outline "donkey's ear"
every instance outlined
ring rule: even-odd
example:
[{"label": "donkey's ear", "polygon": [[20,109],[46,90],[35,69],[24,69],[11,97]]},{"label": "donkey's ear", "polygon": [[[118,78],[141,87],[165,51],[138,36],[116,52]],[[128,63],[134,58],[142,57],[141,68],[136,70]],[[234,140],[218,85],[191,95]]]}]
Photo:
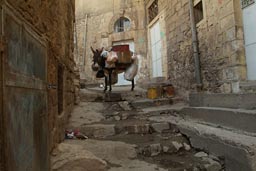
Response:
[{"label": "donkey's ear", "polygon": [[95,53],[97,52],[91,47],[92,52]]}]

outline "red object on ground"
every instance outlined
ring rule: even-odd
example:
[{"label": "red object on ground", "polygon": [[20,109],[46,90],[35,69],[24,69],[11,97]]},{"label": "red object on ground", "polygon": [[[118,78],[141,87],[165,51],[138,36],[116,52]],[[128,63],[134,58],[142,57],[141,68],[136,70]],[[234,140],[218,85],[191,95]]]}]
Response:
[{"label": "red object on ground", "polygon": [[73,131],[75,136],[79,134],[81,132],[77,129]]}]

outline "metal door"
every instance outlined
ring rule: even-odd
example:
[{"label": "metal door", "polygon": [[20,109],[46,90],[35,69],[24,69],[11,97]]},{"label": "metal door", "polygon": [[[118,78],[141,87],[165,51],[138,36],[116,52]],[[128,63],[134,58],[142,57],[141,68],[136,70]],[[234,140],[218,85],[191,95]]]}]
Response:
[{"label": "metal door", "polygon": [[49,171],[48,131],[47,116],[46,72],[47,48],[30,28],[14,14],[14,10],[10,6],[4,5],[2,10],[3,18],[3,29],[2,34],[7,42],[5,56],[3,62],[3,74],[4,78],[3,83],[3,110],[5,121],[5,133],[6,137],[5,148],[5,153],[7,154],[6,165],[8,171]]},{"label": "metal door", "polygon": [[161,77],[163,76],[162,67],[162,61],[161,48],[162,50],[160,31],[160,25],[158,21],[157,23],[152,26],[150,30],[151,44],[151,49],[152,63],[153,73],[153,77]]},{"label": "metal door", "polygon": [[[2,13],[0,12],[0,170],[5,170],[4,163],[5,163],[4,160],[4,134],[3,119],[4,121],[3,114],[3,77],[2,72],[3,74],[2,65],[3,53],[4,47],[4,43],[2,39],[1,32],[2,34]],[[1,11],[2,7],[1,9],[2,0],[0,0],[0,11]]]},{"label": "metal door", "polygon": [[248,80],[256,80],[256,3],[253,4],[243,9],[243,14],[244,28],[245,42],[246,58],[247,64]]}]

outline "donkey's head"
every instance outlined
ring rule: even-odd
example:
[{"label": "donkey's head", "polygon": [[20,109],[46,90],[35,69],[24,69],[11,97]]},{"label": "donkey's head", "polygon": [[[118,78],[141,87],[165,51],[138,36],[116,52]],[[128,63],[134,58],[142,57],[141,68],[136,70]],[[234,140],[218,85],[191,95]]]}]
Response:
[{"label": "donkey's head", "polygon": [[98,49],[94,50],[91,46],[91,49],[93,53],[93,62],[94,66],[96,63],[101,66],[102,66],[105,64],[104,57],[103,59],[101,55],[102,53],[104,48],[100,49]]}]

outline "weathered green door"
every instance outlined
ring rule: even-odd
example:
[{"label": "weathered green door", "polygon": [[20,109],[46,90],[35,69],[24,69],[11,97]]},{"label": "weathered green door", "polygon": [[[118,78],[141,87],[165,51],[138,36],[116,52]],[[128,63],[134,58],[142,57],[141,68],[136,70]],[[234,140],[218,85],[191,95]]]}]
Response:
[{"label": "weathered green door", "polygon": [[47,75],[46,67],[47,59],[47,49],[45,45],[37,35],[27,26],[26,22],[21,20],[18,15],[14,15],[14,9],[3,4],[2,15],[3,13],[3,29],[2,34],[7,42],[5,56],[3,62],[3,70],[4,74],[3,85],[3,110],[5,121],[5,134],[6,138],[5,147],[7,171],[49,171],[48,140],[47,107],[46,75]]}]

